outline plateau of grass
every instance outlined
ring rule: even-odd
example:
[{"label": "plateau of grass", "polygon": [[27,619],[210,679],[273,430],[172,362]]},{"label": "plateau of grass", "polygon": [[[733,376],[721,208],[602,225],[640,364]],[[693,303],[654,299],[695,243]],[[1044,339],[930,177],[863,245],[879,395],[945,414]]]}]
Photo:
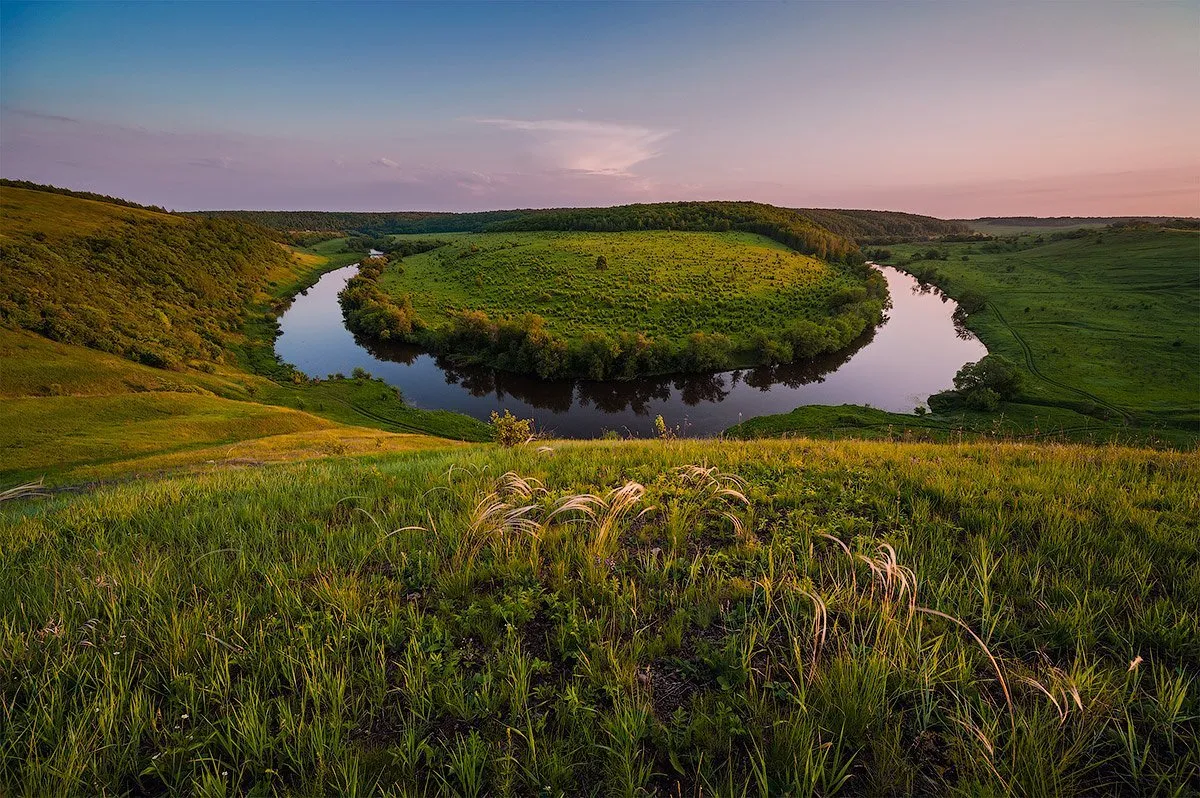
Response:
[{"label": "plateau of grass", "polygon": [[981,310],[970,314],[966,323],[992,352],[1007,356],[1027,371],[1022,399],[1033,403],[1054,404],[1120,419],[1137,426],[1166,426],[1200,432],[1200,314],[1196,313],[1200,283],[1200,233],[1145,227],[1128,229],[1083,230],[1058,240],[1027,236],[1007,242],[935,245],[946,259],[912,261],[914,253],[929,251],[930,245],[892,245],[892,263],[910,271],[937,270],[932,281],[956,299],[973,292],[985,301]]},{"label": "plateau of grass", "polygon": [[336,459],[160,478],[0,505],[0,792],[15,796],[98,794],[675,795],[1182,795],[1197,788],[1200,703],[1200,472],[1195,454],[1065,446],[796,441],[553,442],[507,449],[484,447]]},{"label": "plateau of grass", "polygon": [[[727,335],[743,348],[750,346],[749,336],[757,329],[778,334],[795,319],[828,320],[828,300],[837,290],[859,288],[861,280],[842,268],[793,251],[769,238],[746,233],[644,231],[615,233],[555,232],[518,232],[449,236],[450,245],[404,259],[401,268],[388,267],[380,285],[395,297],[411,295],[415,314],[431,327],[446,324],[454,311],[481,310],[495,318],[512,318],[528,312],[545,317],[547,331],[570,342],[591,333],[613,336],[621,332],[642,333],[650,338],[680,341],[695,331]],[[603,269],[596,266],[600,256],[607,260]]]}]

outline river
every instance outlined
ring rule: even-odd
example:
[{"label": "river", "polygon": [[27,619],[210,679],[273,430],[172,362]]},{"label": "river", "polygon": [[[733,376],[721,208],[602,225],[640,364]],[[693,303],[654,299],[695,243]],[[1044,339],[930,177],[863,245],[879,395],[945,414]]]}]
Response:
[{"label": "river", "polygon": [[659,415],[687,436],[714,435],[745,418],[788,411],[807,404],[860,404],[895,412],[910,412],[934,393],[952,387],[952,378],[962,365],[988,354],[983,345],[952,318],[956,305],[935,288],[921,287],[914,278],[891,267],[878,267],[887,280],[893,303],[884,323],[839,354],[803,363],[697,375],[683,375],[625,381],[547,381],[474,367],[457,368],[412,346],[362,344],[345,328],[337,296],[358,266],[349,266],[325,274],[314,286],[299,295],[280,319],[281,333],[276,343],[277,354],[311,376],[348,375],[359,366],[400,389],[407,403],[424,409],[448,409],[486,420],[493,410],[509,409],[519,417],[534,418],[538,429],[559,437],[596,437],[609,430],[642,438],[653,434],[653,419]]}]

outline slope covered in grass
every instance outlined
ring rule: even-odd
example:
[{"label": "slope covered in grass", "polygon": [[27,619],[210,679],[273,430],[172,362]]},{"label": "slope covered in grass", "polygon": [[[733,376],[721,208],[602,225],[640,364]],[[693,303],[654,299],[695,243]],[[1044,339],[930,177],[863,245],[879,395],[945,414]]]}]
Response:
[{"label": "slope covered in grass", "polygon": [[0,478],[42,476],[61,482],[104,462],[115,473],[120,462],[264,436],[323,430],[346,424],[398,433],[426,433],[458,439],[487,440],[487,426],[457,413],[412,409],[393,388],[367,378],[311,380],[278,360],[273,351],[277,315],[295,293],[315,281],[322,272],[358,258],[329,243],[312,250],[286,249],[266,233],[243,222],[188,219],[133,206],[105,197],[87,198],[61,188],[4,184],[0,190],[0,360],[0,440]]},{"label": "slope covered in grass", "polygon": [[257,227],[225,220],[194,220],[42,191],[5,187],[0,190],[0,325],[26,329],[55,340],[88,346],[156,366],[178,367],[189,361],[219,361],[241,327],[245,304],[264,284],[266,271],[287,265],[290,254]]},{"label": "slope covered in grass", "polygon": [[1196,309],[1200,286],[1200,236],[1195,232],[1147,227],[1079,231],[1057,237],[1031,236],[980,244],[898,245],[891,248],[893,263],[938,285],[954,298],[971,297],[979,309],[968,316],[968,325],[993,353],[1003,354],[1027,370],[1023,392],[1030,401],[1062,404],[1143,425],[1165,425],[1200,431],[1200,316]]},{"label": "slope covered in grass", "polygon": [[474,449],[285,466],[137,483],[0,505],[0,614],[0,789],[17,795],[66,793],[347,794],[386,790],[393,794],[861,794],[1091,795],[1180,794],[1196,786],[1200,661],[1200,472],[1194,455],[1067,447],[843,442],[552,443],[552,449]]},{"label": "slope covered in grass", "polygon": [[[418,410],[403,404],[392,387],[371,379],[355,378],[280,384],[224,364],[210,371],[156,369],[83,347],[56,342],[25,332],[0,329],[0,489],[20,480],[43,478],[56,484],[141,473],[208,462],[251,457],[256,462],[286,458],[279,450],[290,449],[289,457],[318,456],[365,450],[368,443],[379,451],[413,448],[418,440],[431,447],[450,445],[446,441],[419,433],[432,433],[451,438],[486,441],[490,436],[485,424],[451,412]],[[263,457],[244,453],[246,446],[265,453]],[[348,442],[343,446],[332,440],[339,436]]]}]

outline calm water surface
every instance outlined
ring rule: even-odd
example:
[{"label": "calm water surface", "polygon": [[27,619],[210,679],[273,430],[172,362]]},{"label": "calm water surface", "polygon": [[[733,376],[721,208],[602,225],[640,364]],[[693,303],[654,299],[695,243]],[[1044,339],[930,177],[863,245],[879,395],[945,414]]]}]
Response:
[{"label": "calm water surface", "polygon": [[640,436],[653,435],[653,419],[659,414],[688,436],[714,435],[748,417],[785,412],[806,404],[861,404],[896,412],[910,412],[931,394],[952,387],[952,378],[961,366],[987,354],[982,344],[953,321],[954,303],[935,289],[923,290],[913,278],[890,267],[879,267],[887,279],[893,304],[884,324],[839,355],[800,364],[630,381],[546,381],[473,367],[457,367],[410,346],[361,344],[344,326],[337,295],[358,267],[352,265],[329,273],[296,300],[280,319],[281,333],[275,347],[280,356],[309,375],[349,374],[359,366],[399,388],[408,404],[427,409],[447,409],[486,419],[493,410],[509,409],[518,416],[536,418],[538,428],[562,437],[595,437],[608,430]]}]

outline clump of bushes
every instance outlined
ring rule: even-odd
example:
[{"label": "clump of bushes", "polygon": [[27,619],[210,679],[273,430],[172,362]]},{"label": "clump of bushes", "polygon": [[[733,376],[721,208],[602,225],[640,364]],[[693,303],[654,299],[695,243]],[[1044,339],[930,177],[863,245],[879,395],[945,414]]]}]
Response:
[{"label": "clump of bushes", "polygon": [[954,390],[941,393],[930,398],[930,406],[936,412],[961,407],[983,411],[995,411],[1002,401],[1009,400],[1017,395],[1023,383],[1023,375],[1014,362],[1000,355],[990,354],[980,360],[963,366],[954,378]]},{"label": "clump of bushes", "polygon": [[492,428],[494,440],[502,446],[509,447],[520,445],[533,439],[532,419],[520,419],[506,409],[502,415],[493,410],[490,416],[490,424]]}]

